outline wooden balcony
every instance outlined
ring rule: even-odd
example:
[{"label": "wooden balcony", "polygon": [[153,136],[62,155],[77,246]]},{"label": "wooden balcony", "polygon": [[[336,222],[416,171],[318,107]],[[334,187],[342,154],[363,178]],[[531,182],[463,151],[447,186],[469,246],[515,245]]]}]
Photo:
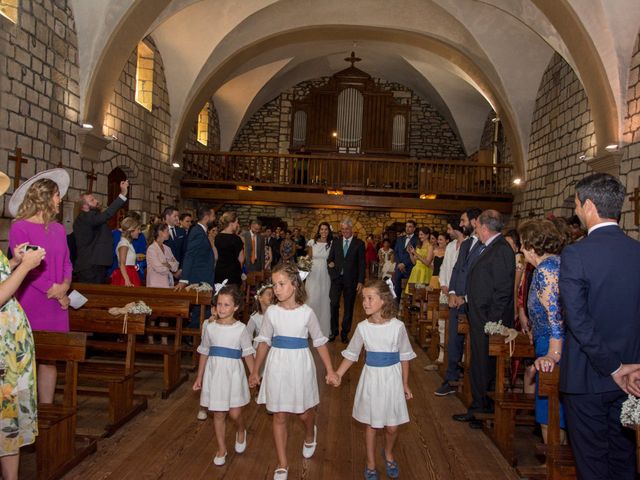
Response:
[{"label": "wooden balcony", "polygon": [[476,205],[482,208],[494,208],[504,212],[511,212],[511,166],[484,164],[467,161],[418,160],[356,156],[336,156],[196,151],[185,151],[182,168],[185,174],[182,183],[182,198],[239,203],[270,203],[341,208],[381,208],[403,210],[428,210],[444,212],[457,212],[469,206]]}]

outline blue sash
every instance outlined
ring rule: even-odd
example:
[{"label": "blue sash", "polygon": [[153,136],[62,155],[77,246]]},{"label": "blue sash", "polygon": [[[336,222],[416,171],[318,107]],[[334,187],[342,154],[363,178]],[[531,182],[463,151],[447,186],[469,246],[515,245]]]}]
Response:
[{"label": "blue sash", "polygon": [[284,349],[302,349],[308,347],[308,341],[306,338],[283,336],[274,336],[272,339],[272,347]]},{"label": "blue sash", "polygon": [[400,352],[372,352],[366,351],[366,357],[365,364],[372,367],[385,367],[394,365],[400,362]]},{"label": "blue sash", "polygon": [[242,359],[242,352],[240,349],[236,349],[224,347],[216,346],[211,346],[209,349],[209,356],[213,356],[229,358],[234,359]]}]

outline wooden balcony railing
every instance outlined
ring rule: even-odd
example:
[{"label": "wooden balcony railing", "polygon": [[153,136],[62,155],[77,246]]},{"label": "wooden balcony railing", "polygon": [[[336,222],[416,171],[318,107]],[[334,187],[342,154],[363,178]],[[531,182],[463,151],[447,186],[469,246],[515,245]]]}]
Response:
[{"label": "wooden balcony railing", "polygon": [[207,183],[229,188],[244,185],[256,188],[277,186],[292,190],[316,191],[335,190],[357,193],[436,195],[511,197],[511,166],[484,164],[462,161],[418,160],[387,158],[260,153],[193,151],[184,151],[183,168],[187,180],[203,180]]}]

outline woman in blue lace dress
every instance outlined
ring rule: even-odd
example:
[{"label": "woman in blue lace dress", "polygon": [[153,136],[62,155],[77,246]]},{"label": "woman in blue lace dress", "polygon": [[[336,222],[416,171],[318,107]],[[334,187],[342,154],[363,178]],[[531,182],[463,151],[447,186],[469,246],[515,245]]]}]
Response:
[{"label": "woman in blue lace dress", "polygon": [[[535,269],[532,279],[527,304],[536,357],[535,364],[536,370],[548,372],[553,371],[554,365],[560,361],[565,331],[559,293],[560,251],[564,244],[564,239],[553,223],[547,220],[537,220],[525,223],[519,229],[522,245],[521,249],[526,259]],[[535,411],[536,421],[541,425],[543,437],[546,444],[548,417],[548,399],[538,395],[538,382],[536,377],[536,392]],[[561,405],[560,414],[560,428],[565,429],[564,411]]]}]

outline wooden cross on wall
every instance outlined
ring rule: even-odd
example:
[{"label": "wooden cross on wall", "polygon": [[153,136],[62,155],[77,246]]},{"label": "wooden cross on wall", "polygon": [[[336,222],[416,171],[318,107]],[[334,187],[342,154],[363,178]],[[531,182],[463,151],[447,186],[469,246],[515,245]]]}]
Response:
[{"label": "wooden cross on wall", "polygon": [[636,226],[640,226],[640,177],[639,179],[639,186],[634,189],[633,196],[630,196],[629,201],[633,202],[634,214],[634,223]]},{"label": "wooden cross on wall", "polygon": [[158,210],[159,214],[162,214],[162,202],[164,199],[164,197],[161,192],[160,192],[157,197],[157,198],[159,202],[159,206]]},{"label": "wooden cross on wall", "polygon": [[21,178],[21,169],[22,163],[25,163],[29,160],[23,157],[22,156],[22,152],[20,147],[16,147],[15,155],[9,155],[8,158],[11,161],[15,161],[14,186],[14,190],[17,189],[20,184]]},{"label": "wooden cross on wall", "polygon": [[97,180],[97,176],[92,168],[91,172],[87,173],[87,177],[88,183],[87,193],[90,194],[94,192],[92,192],[93,186],[93,182]]},{"label": "wooden cross on wall", "polygon": [[350,57],[345,58],[344,61],[351,63],[351,67],[354,67],[354,64],[361,61],[361,58],[355,56],[355,52],[353,50],[350,55]]}]

